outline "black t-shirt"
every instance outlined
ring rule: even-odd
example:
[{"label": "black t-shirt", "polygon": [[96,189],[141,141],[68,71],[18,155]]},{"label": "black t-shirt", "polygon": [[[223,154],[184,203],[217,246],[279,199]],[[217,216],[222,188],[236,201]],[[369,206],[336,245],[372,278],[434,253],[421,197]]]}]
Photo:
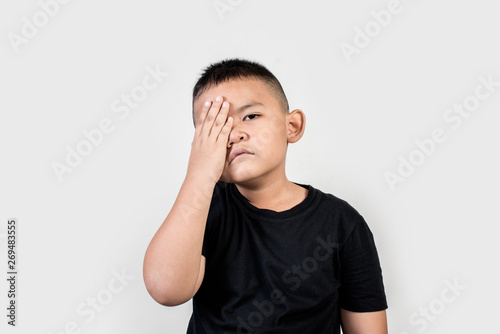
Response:
[{"label": "black t-shirt", "polygon": [[187,334],[262,333],[307,334],[340,333],[340,308],[356,312],[380,311],[387,308],[381,269],[372,233],[361,215],[345,201],[307,185],[299,185],[309,190],[306,199],[289,210],[279,212],[255,207],[239,192],[235,185],[219,181],[215,187],[206,226],[202,254],[207,258],[203,283],[193,299],[193,312],[189,324]]}]

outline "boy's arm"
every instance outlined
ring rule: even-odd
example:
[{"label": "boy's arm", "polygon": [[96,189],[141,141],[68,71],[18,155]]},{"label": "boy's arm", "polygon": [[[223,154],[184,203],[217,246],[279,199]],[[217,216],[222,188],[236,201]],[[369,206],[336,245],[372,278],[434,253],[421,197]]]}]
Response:
[{"label": "boy's arm", "polygon": [[353,312],[341,309],[341,313],[342,329],[343,334],[387,334],[388,332],[386,314],[386,310],[374,312]]},{"label": "boy's arm", "polygon": [[228,137],[232,126],[232,118],[227,118],[229,105],[220,98],[212,103],[204,104],[197,122],[189,160],[187,173],[178,195],[168,215],[152,239],[146,251],[143,266],[143,276],[146,288],[150,294],[158,303],[169,306],[179,305],[191,299],[197,291],[203,279],[205,264],[205,258],[201,255],[206,222],[214,188],[222,173],[226,157]]}]

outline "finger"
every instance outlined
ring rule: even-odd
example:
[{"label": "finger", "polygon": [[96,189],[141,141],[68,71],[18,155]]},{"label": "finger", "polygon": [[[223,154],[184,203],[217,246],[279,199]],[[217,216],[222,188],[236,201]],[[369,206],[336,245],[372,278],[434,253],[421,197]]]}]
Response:
[{"label": "finger", "polygon": [[202,132],[205,119],[212,103],[211,101],[207,101],[203,104],[202,109],[200,115],[195,126],[195,133],[199,135]]},{"label": "finger", "polygon": [[212,104],[204,121],[203,130],[201,131],[207,135],[208,136],[209,135],[215,119],[220,110],[222,104],[222,100],[223,100],[221,96],[218,96]]},{"label": "finger", "polygon": [[218,142],[222,142],[226,146],[229,139],[229,135],[231,131],[233,123],[233,119],[232,117],[228,117],[226,122],[222,128],[219,135],[218,134],[217,140]]},{"label": "finger", "polygon": [[222,104],[221,108],[215,119],[211,130],[210,135],[213,134],[216,138],[213,140],[217,140],[217,136],[218,136],[222,128],[226,122],[229,110],[229,103],[225,100]]}]

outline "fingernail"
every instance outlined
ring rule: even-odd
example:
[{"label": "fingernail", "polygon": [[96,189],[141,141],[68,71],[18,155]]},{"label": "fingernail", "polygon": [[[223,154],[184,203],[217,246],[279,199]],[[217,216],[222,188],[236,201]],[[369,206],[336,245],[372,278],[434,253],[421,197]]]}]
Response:
[{"label": "fingernail", "polygon": [[221,96],[217,96],[216,99],[217,102],[219,102],[223,99],[222,98]]}]

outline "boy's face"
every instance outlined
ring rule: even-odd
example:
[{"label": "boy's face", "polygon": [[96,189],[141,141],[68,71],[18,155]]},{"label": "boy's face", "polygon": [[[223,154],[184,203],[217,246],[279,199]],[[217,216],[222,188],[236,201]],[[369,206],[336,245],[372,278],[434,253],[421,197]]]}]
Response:
[{"label": "boy's face", "polygon": [[[194,118],[198,120],[204,101],[215,101],[216,96],[222,96],[224,100],[229,102],[229,116],[233,118],[233,126],[230,133],[227,148],[225,166],[221,177],[221,181],[245,185],[260,181],[270,180],[285,174],[285,161],[288,139],[288,117],[281,109],[277,99],[273,96],[270,88],[260,79],[244,79],[232,80],[206,90],[194,103]],[[235,156],[237,152],[242,150],[247,153]]]}]

